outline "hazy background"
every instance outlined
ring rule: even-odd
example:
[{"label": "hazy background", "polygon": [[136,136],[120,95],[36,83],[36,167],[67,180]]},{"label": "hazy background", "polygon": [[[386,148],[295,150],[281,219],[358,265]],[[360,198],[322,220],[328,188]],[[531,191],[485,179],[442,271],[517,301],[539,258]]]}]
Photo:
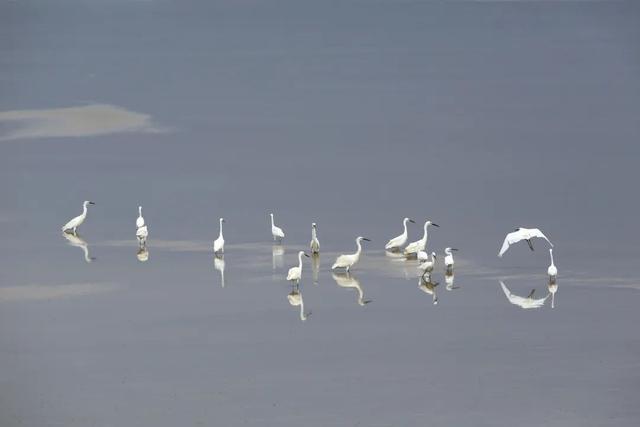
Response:
[{"label": "hazy background", "polygon": [[[640,120],[640,5],[633,1],[592,2],[250,1],[60,1],[4,1],[0,3],[0,316],[0,420],[3,425],[402,425],[637,425],[639,369],[637,242]],[[441,283],[437,307],[417,287],[415,265],[390,261],[380,250],[388,239],[400,233],[403,216],[415,218],[410,239],[417,240],[426,217],[442,225],[431,232],[429,248],[459,247],[456,280],[462,288],[448,293]],[[541,241],[532,255],[523,244],[499,259],[495,256],[506,233],[518,226],[539,226],[552,239],[561,276],[556,308],[526,312],[508,304],[496,281],[503,277],[514,293],[544,295],[548,255]],[[312,285],[308,268],[302,285],[305,304],[314,314],[303,324],[287,301],[286,269],[295,263],[295,250],[308,244],[311,221],[317,221],[323,250],[319,284]],[[355,291],[338,288],[327,270],[337,252],[351,251],[355,235],[371,237],[370,253],[356,272],[372,304],[357,307]],[[80,231],[97,260],[90,264],[58,234],[61,225],[79,212],[85,198],[97,202]],[[226,217],[226,285],[223,290],[209,250],[220,216]],[[142,204],[150,230],[149,263],[135,260],[134,225],[137,204]],[[273,269],[268,212],[287,233],[285,259]]]}]

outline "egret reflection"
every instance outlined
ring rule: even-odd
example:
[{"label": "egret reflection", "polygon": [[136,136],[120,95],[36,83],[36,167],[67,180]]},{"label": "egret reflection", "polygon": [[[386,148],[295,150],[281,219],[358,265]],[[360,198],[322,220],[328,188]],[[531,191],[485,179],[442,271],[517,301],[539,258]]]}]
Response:
[{"label": "egret reflection", "polygon": [[406,256],[401,252],[389,251],[385,250],[385,256],[393,263],[394,267],[399,267],[406,280],[409,280],[415,277],[415,271],[410,268],[414,263],[414,261]]},{"label": "egret reflection", "polygon": [[305,321],[311,315],[311,311],[305,313],[303,297],[299,286],[295,285],[292,289],[292,291],[288,294],[287,298],[290,305],[294,307],[299,307],[299,316],[301,321]]},{"label": "egret reflection", "polygon": [[543,298],[538,299],[534,298],[535,290],[534,288],[527,297],[524,297],[513,294],[502,281],[499,282],[504,293],[510,303],[518,306],[524,309],[530,309],[539,308],[543,306],[546,300],[550,294],[549,294]]},{"label": "egret reflection", "polygon": [[313,284],[317,286],[319,278],[320,262],[320,255],[317,253],[311,255],[312,278]]},{"label": "egret reflection", "polygon": [[223,256],[214,256],[214,268],[218,271],[220,272],[221,287],[224,288],[225,286],[225,268],[226,266],[225,261]]},{"label": "egret reflection", "polygon": [[146,247],[147,246],[141,246],[137,252],[136,256],[139,262],[144,262],[148,261],[149,257],[149,252]]},{"label": "egret reflection", "polygon": [[554,276],[549,282],[548,286],[548,290],[551,295],[551,308],[555,308],[555,294],[557,293],[558,289],[557,281],[556,280]]},{"label": "egret reflection", "polygon": [[459,289],[459,286],[455,286],[454,282],[455,278],[455,276],[452,271],[450,274],[445,274],[445,281],[446,287],[444,288],[448,291],[451,291],[457,289]]},{"label": "egret reflection", "polygon": [[430,275],[425,274],[419,277],[418,285],[419,289],[428,294],[432,296],[432,300],[434,305],[438,305],[438,298],[436,292],[436,287],[440,284],[437,282],[432,282]]},{"label": "egret reflection", "polygon": [[284,256],[285,250],[283,245],[279,244],[274,244],[272,247],[272,269],[274,270],[283,268],[284,262]]},{"label": "egret reflection", "polygon": [[84,260],[89,264],[97,258],[90,256],[87,242],[78,235],[64,232],[62,234],[67,241],[69,245],[80,248],[83,252],[84,256]]},{"label": "egret reflection", "polygon": [[365,298],[363,289],[358,279],[349,273],[332,273],[332,276],[338,286],[345,288],[351,288],[357,290],[357,305],[364,306],[372,301]]}]

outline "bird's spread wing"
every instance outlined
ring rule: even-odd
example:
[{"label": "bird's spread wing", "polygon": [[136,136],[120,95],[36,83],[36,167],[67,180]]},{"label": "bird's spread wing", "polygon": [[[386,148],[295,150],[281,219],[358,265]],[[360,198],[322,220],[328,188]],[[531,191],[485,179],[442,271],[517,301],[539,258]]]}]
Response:
[{"label": "bird's spread wing", "polygon": [[538,228],[530,230],[532,236],[535,237],[543,238],[544,239],[553,247],[553,245],[550,241]]}]

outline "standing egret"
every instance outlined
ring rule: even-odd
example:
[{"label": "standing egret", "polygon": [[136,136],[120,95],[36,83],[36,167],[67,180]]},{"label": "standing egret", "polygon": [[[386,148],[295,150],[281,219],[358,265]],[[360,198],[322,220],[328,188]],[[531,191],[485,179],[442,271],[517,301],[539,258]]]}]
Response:
[{"label": "standing egret", "polygon": [[143,216],[142,215],[142,206],[138,206],[139,215],[136,220],[136,228],[139,228],[144,226],[145,225],[145,221]]},{"label": "standing egret", "polygon": [[533,245],[531,239],[535,237],[545,239],[553,248],[553,244],[549,240],[538,228],[534,228],[530,229],[520,227],[515,229],[515,231],[507,234],[505,238],[502,246],[498,255],[498,257],[502,257],[505,252],[509,249],[510,245],[514,244],[524,239],[528,244],[532,252],[534,250]]},{"label": "standing egret", "polygon": [[424,292],[428,294],[432,295],[432,300],[434,305],[438,305],[438,299],[436,293],[436,287],[440,284],[437,282],[432,282],[429,276],[422,275],[419,279],[418,287]]},{"label": "standing egret", "polygon": [[282,229],[278,227],[274,224],[274,217],[273,213],[270,213],[271,223],[271,230],[274,241],[282,241],[285,235]]},{"label": "standing egret", "polygon": [[357,251],[353,254],[343,254],[338,257],[332,267],[331,266],[332,270],[339,268],[344,268],[348,273],[350,270],[350,268],[358,262],[362,251],[361,241],[370,241],[369,239],[361,236],[357,236],[356,241]]},{"label": "standing egret", "polygon": [[298,284],[301,278],[302,270],[302,257],[304,256],[308,257],[310,256],[303,251],[299,251],[298,255],[298,259],[299,261],[298,266],[291,267],[288,272],[286,280],[289,281],[295,281],[297,285]]},{"label": "standing egret", "polygon": [[444,260],[446,269],[446,271],[451,272],[453,271],[454,264],[454,260],[453,256],[452,251],[457,251],[459,250],[455,248],[451,248],[447,247],[444,251],[446,255]]},{"label": "standing egret", "polygon": [[145,247],[148,235],[148,229],[146,225],[143,226],[138,228],[136,232],[136,236],[138,240],[140,248],[141,247]]},{"label": "standing egret", "polygon": [[405,255],[410,256],[416,254],[420,251],[425,251],[426,249],[428,238],[428,227],[431,225],[438,227],[440,226],[428,220],[424,223],[424,230],[423,237],[419,240],[411,243],[405,247],[404,252]]},{"label": "standing egret", "polygon": [[[431,259],[429,259],[429,255],[427,253],[427,258],[423,260],[423,261],[419,266],[418,268],[424,272],[428,274],[430,274],[434,269],[436,261],[437,256],[435,252],[431,252]],[[423,251],[419,252],[422,253],[426,253]]]},{"label": "standing egret", "polygon": [[539,308],[543,306],[545,302],[549,295],[548,295],[541,299],[534,299],[535,289],[532,290],[527,297],[522,297],[511,293],[504,283],[501,281],[499,282],[504,293],[510,303],[518,306],[525,309]]},{"label": "standing egret", "polygon": [[557,268],[554,263],[553,253],[553,249],[551,247],[549,250],[551,262],[550,266],[549,266],[547,271],[550,279],[550,281],[555,281],[555,280],[557,276],[558,272]]},{"label": "standing egret", "polygon": [[67,232],[71,231],[75,236],[77,233],[77,228],[83,223],[86,218],[87,214],[87,209],[88,205],[94,205],[95,203],[91,201],[83,201],[83,211],[80,215],[73,218],[65,224],[62,228],[62,232]]},{"label": "standing egret", "polygon": [[214,254],[219,255],[223,254],[224,252],[224,243],[225,243],[223,235],[223,223],[225,222],[224,218],[219,218],[219,234],[218,238],[214,241],[213,250],[214,248]]},{"label": "standing egret", "polygon": [[319,254],[320,250],[320,245],[317,236],[317,225],[316,223],[312,223],[312,238],[310,244],[311,254],[314,255]]},{"label": "standing egret", "polygon": [[404,217],[403,222],[403,233],[396,237],[389,240],[385,246],[385,250],[395,251],[400,249],[406,242],[408,238],[408,234],[407,225],[408,222],[415,223],[412,219]]}]

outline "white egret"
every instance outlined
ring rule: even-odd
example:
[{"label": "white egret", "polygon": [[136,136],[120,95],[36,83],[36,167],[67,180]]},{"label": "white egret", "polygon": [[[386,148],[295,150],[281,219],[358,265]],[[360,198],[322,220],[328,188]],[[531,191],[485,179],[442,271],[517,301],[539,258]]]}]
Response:
[{"label": "white egret", "polygon": [[435,252],[431,252],[431,259],[429,259],[429,255],[425,253],[427,252],[422,251],[418,253],[421,254],[426,254],[426,258],[421,261],[424,261],[419,264],[418,268],[424,272],[430,274],[434,269],[436,261],[437,256]]},{"label": "white egret", "polygon": [[332,267],[332,270],[339,268],[344,268],[348,273],[350,270],[350,268],[358,262],[362,251],[362,247],[361,242],[364,241],[370,241],[370,240],[361,236],[357,236],[356,241],[357,251],[352,254],[343,254],[337,257],[335,262]]},{"label": "white egret", "polygon": [[385,250],[395,251],[400,249],[406,242],[408,238],[408,234],[407,225],[408,222],[415,223],[412,219],[405,217],[403,220],[403,233],[396,237],[389,240],[385,246]]},{"label": "white egret", "polygon": [[534,228],[530,229],[520,227],[515,229],[515,231],[507,234],[505,238],[502,246],[498,255],[498,257],[502,257],[505,252],[509,249],[510,245],[514,244],[524,239],[528,244],[532,252],[534,250],[533,245],[531,239],[535,237],[545,239],[553,248],[553,244],[549,240],[538,228]]},{"label": "white egret", "polygon": [[544,298],[538,299],[534,299],[535,289],[532,290],[527,297],[522,297],[511,293],[511,292],[501,280],[500,284],[505,295],[511,304],[513,304],[525,309],[539,308],[543,306],[545,302],[549,295],[545,296]]},{"label": "white egret", "polygon": [[94,205],[95,203],[91,201],[83,201],[83,213],[73,218],[65,224],[62,228],[62,232],[67,232],[72,231],[74,235],[77,234],[77,228],[83,223],[86,218],[87,214],[87,209],[88,205]]},{"label": "white egret", "polygon": [[146,242],[149,234],[148,229],[146,225],[143,226],[138,228],[136,232],[136,236],[138,240],[140,246],[142,247],[146,246]]},{"label": "white egret", "polygon": [[303,299],[302,294],[299,288],[295,288],[288,294],[287,298],[291,306],[296,306],[300,307],[299,317],[301,321],[305,321],[311,314],[311,312],[304,312],[304,303]]},{"label": "white egret", "polygon": [[554,263],[553,253],[553,249],[550,248],[549,250],[551,263],[547,270],[550,280],[556,281],[555,280],[557,276],[558,272],[557,268]]},{"label": "white egret", "polygon": [[270,213],[271,223],[271,230],[274,241],[282,241],[285,235],[282,229],[278,227],[274,224],[274,217],[273,213]]},{"label": "white egret", "polygon": [[340,274],[332,273],[332,277],[335,281],[338,286],[345,288],[351,288],[356,290],[358,295],[357,302],[359,306],[364,306],[372,301],[364,298],[364,292],[362,287],[358,279],[350,275],[350,273]]},{"label": "white egret", "polygon": [[436,294],[436,287],[440,284],[437,282],[431,282],[430,277],[423,274],[419,279],[418,286],[422,291],[432,296],[432,300],[434,305],[438,305],[438,298]]},{"label": "white egret", "polygon": [[440,226],[428,220],[427,220],[424,225],[423,237],[419,240],[411,243],[405,247],[404,252],[405,255],[410,256],[416,254],[420,251],[425,251],[426,249],[428,238],[428,227],[431,225],[438,227]]},{"label": "white egret", "polygon": [[143,216],[142,215],[142,206],[138,206],[139,215],[136,220],[136,228],[139,228],[144,226],[145,225],[145,221]]},{"label": "white egret", "polygon": [[214,241],[213,250],[214,248],[214,254],[219,255],[223,254],[224,252],[224,243],[225,243],[223,235],[223,223],[225,222],[224,218],[219,218],[219,234],[218,238]]},{"label": "white egret", "polygon": [[312,238],[310,244],[311,254],[319,254],[320,250],[320,245],[317,236],[317,225],[316,223],[312,223]]},{"label": "white egret", "polygon": [[299,260],[298,266],[291,267],[288,271],[286,281],[295,281],[297,285],[300,281],[302,273],[302,256],[308,257],[310,256],[303,251],[299,251],[298,256],[298,262]]},{"label": "white egret", "polygon": [[96,259],[96,258],[90,256],[87,242],[79,236],[64,232],[63,231],[63,236],[71,246],[80,248],[83,251],[85,262],[90,263]]},{"label": "white egret", "polygon": [[444,261],[445,262],[446,270],[450,272],[453,270],[454,264],[454,260],[452,251],[458,251],[458,249],[454,248],[447,247],[445,250],[445,254],[446,254]]}]

